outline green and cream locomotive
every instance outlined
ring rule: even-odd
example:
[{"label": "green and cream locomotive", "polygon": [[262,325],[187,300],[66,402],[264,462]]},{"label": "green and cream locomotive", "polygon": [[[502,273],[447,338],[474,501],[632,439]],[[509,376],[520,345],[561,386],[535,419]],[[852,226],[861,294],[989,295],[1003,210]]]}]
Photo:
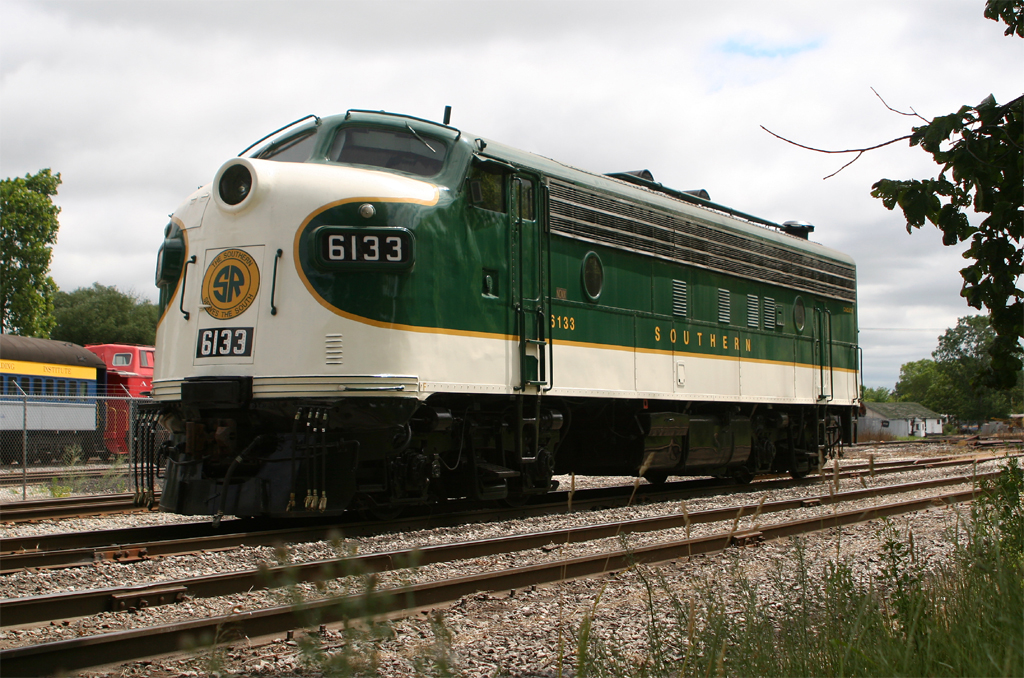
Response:
[{"label": "green and cream locomotive", "polygon": [[746,481],[761,472],[808,473],[852,439],[859,385],[855,265],[849,257],[807,240],[808,224],[779,225],[712,203],[706,193],[671,190],[645,172],[598,175],[411,116],[353,110],[341,116],[307,119],[278,132],[259,150],[230,160],[172,214],[159,255],[156,276],[162,310],[153,393],[161,423],[174,434],[159,456],[167,461],[161,508],[178,513],[288,516],[359,509],[385,514],[403,506],[464,497],[513,501],[552,490],[554,474],[641,475],[656,483],[671,475],[713,475]]}]

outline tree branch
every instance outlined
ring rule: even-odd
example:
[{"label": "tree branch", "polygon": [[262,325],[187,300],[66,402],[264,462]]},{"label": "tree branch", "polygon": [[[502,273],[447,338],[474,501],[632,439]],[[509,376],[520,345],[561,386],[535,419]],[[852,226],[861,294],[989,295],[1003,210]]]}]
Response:
[{"label": "tree branch", "polygon": [[823,177],[823,181],[836,175],[843,170],[851,165],[863,155],[864,151],[860,151],[853,159],[831,174]]},{"label": "tree branch", "polygon": [[761,128],[771,135],[785,142],[804,149],[827,154],[835,154],[858,153],[852,160],[844,165],[839,170],[822,178],[825,180],[834,176],[857,161],[865,152],[883,147],[904,140],[910,139],[913,135],[907,135],[897,138],[869,147],[841,150],[833,150],[821,149],[804,145],[781,136],[769,130],[762,125]]},{"label": "tree branch", "polygon": [[913,136],[909,134],[869,147],[841,150],[833,150],[821,149],[804,145],[788,139],[777,134],[769,130],[762,125],[761,128],[771,135],[783,141],[804,149],[828,154],[863,153],[867,151],[874,150],[904,140],[910,139]]},{"label": "tree branch", "polygon": [[928,124],[932,122],[920,115],[912,108],[910,113],[903,112],[895,109],[888,105],[873,87],[870,88],[875,95],[883,104],[887,109],[898,114],[910,117],[916,117]]}]

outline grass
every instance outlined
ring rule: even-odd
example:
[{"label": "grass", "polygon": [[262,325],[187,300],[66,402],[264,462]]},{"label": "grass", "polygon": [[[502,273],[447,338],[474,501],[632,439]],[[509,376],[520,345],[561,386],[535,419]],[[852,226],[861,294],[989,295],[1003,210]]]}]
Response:
[{"label": "grass", "polygon": [[869,432],[866,430],[858,430],[857,442],[861,443],[866,442],[885,442],[897,440],[897,437],[885,430],[881,430]]},{"label": "grass", "polygon": [[[883,543],[881,575],[858,580],[853,564],[840,558],[827,563],[824,572],[810,572],[798,547],[796,569],[789,573],[780,566],[767,581],[752,581],[741,576],[734,583],[738,596],[726,597],[721,581],[704,581],[695,596],[682,599],[669,584],[648,569],[636,570],[647,589],[648,627],[646,647],[638,657],[636,646],[595,639],[593,613],[579,625],[576,670],[579,676],[925,676],[1018,676],[1024,674],[1024,598],[1022,594],[1024,521],[1022,470],[1013,461],[972,510],[971,519],[954,527],[956,549],[949,563],[929,572],[918,560],[911,533],[903,534],[887,521],[880,532]],[[771,588],[778,607],[763,606],[762,586]]]},{"label": "grass", "polygon": [[[76,477],[72,474],[67,476],[56,476],[51,479],[49,489],[51,496],[55,498],[60,498],[69,496],[80,491],[82,479]],[[81,446],[74,444],[63,447],[58,463],[68,471],[72,471],[84,463]]]},{"label": "grass", "polygon": [[[565,639],[552,670],[557,676],[654,678],[682,676],[1024,676],[1024,471],[1012,460],[972,505],[969,519],[959,519],[949,530],[954,552],[944,564],[926,567],[915,548],[913,533],[885,520],[879,530],[881,566],[875,576],[857,576],[857,564],[846,559],[838,542],[836,556],[821,568],[811,568],[797,539],[794,559],[777,559],[768,573],[754,580],[735,571],[726,577],[708,578],[684,594],[651,567],[634,566],[645,600],[642,638],[618,636],[614,621],[602,626],[602,587],[578,623],[563,618],[547,632]],[[300,655],[291,669],[297,674],[323,676],[378,675],[385,646],[394,648],[395,628],[385,617],[390,594],[378,590],[375,575],[345,567],[331,574],[342,593],[360,594],[339,602],[332,613],[347,621],[327,632],[322,615],[307,607],[301,627],[321,630],[295,636]],[[440,612],[434,612],[415,647],[412,667],[416,675],[461,676],[456,640]],[[282,601],[301,605],[311,593],[308,586],[295,583],[282,591]],[[223,656],[208,638],[207,671],[216,672],[222,668]],[[515,665],[500,669],[497,675],[518,675]],[[287,551],[279,551],[279,562],[288,561]],[[339,554],[351,554],[338,543]]]},{"label": "grass", "polygon": [[65,446],[58,462],[67,474],[54,476],[47,487],[51,497],[58,498],[79,494],[125,493],[128,489],[130,469],[125,455],[117,455],[113,457],[110,467],[99,477],[80,477],[75,472],[86,468],[86,458],[78,444]]}]

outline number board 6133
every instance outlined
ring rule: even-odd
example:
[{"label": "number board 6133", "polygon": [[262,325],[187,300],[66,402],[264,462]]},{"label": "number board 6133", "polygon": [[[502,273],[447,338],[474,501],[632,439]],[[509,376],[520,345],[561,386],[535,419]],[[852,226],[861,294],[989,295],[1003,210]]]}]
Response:
[{"label": "number board 6133", "polygon": [[414,239],[411,232],[403,228],[354,228],[331,226],[317,228],[314,235],[319,263],[327,267],[364,268],[406,268],[412,265],[414,258]]},{"label": "number board 6133", "polygon": [[253,333],[253,327],[225,327],[219,328],[200,329],[197,341],[196,358],[229,357],[247,357],[252,355]]}]

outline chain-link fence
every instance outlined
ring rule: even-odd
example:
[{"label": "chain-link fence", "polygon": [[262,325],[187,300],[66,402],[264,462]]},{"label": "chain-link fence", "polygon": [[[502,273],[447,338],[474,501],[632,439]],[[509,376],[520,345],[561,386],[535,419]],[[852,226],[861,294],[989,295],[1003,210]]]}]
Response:
[{"label": "chain-link fence", "polygon": [[123,493],[136,491],[138,482],[132,471],[132,460],[136,458],[137,443],[134,436],[141,406],[152,401],[124,396],[43,396],[22,394],[18,395],[0,395],[0,502],[38,499],[87,494]]}]

